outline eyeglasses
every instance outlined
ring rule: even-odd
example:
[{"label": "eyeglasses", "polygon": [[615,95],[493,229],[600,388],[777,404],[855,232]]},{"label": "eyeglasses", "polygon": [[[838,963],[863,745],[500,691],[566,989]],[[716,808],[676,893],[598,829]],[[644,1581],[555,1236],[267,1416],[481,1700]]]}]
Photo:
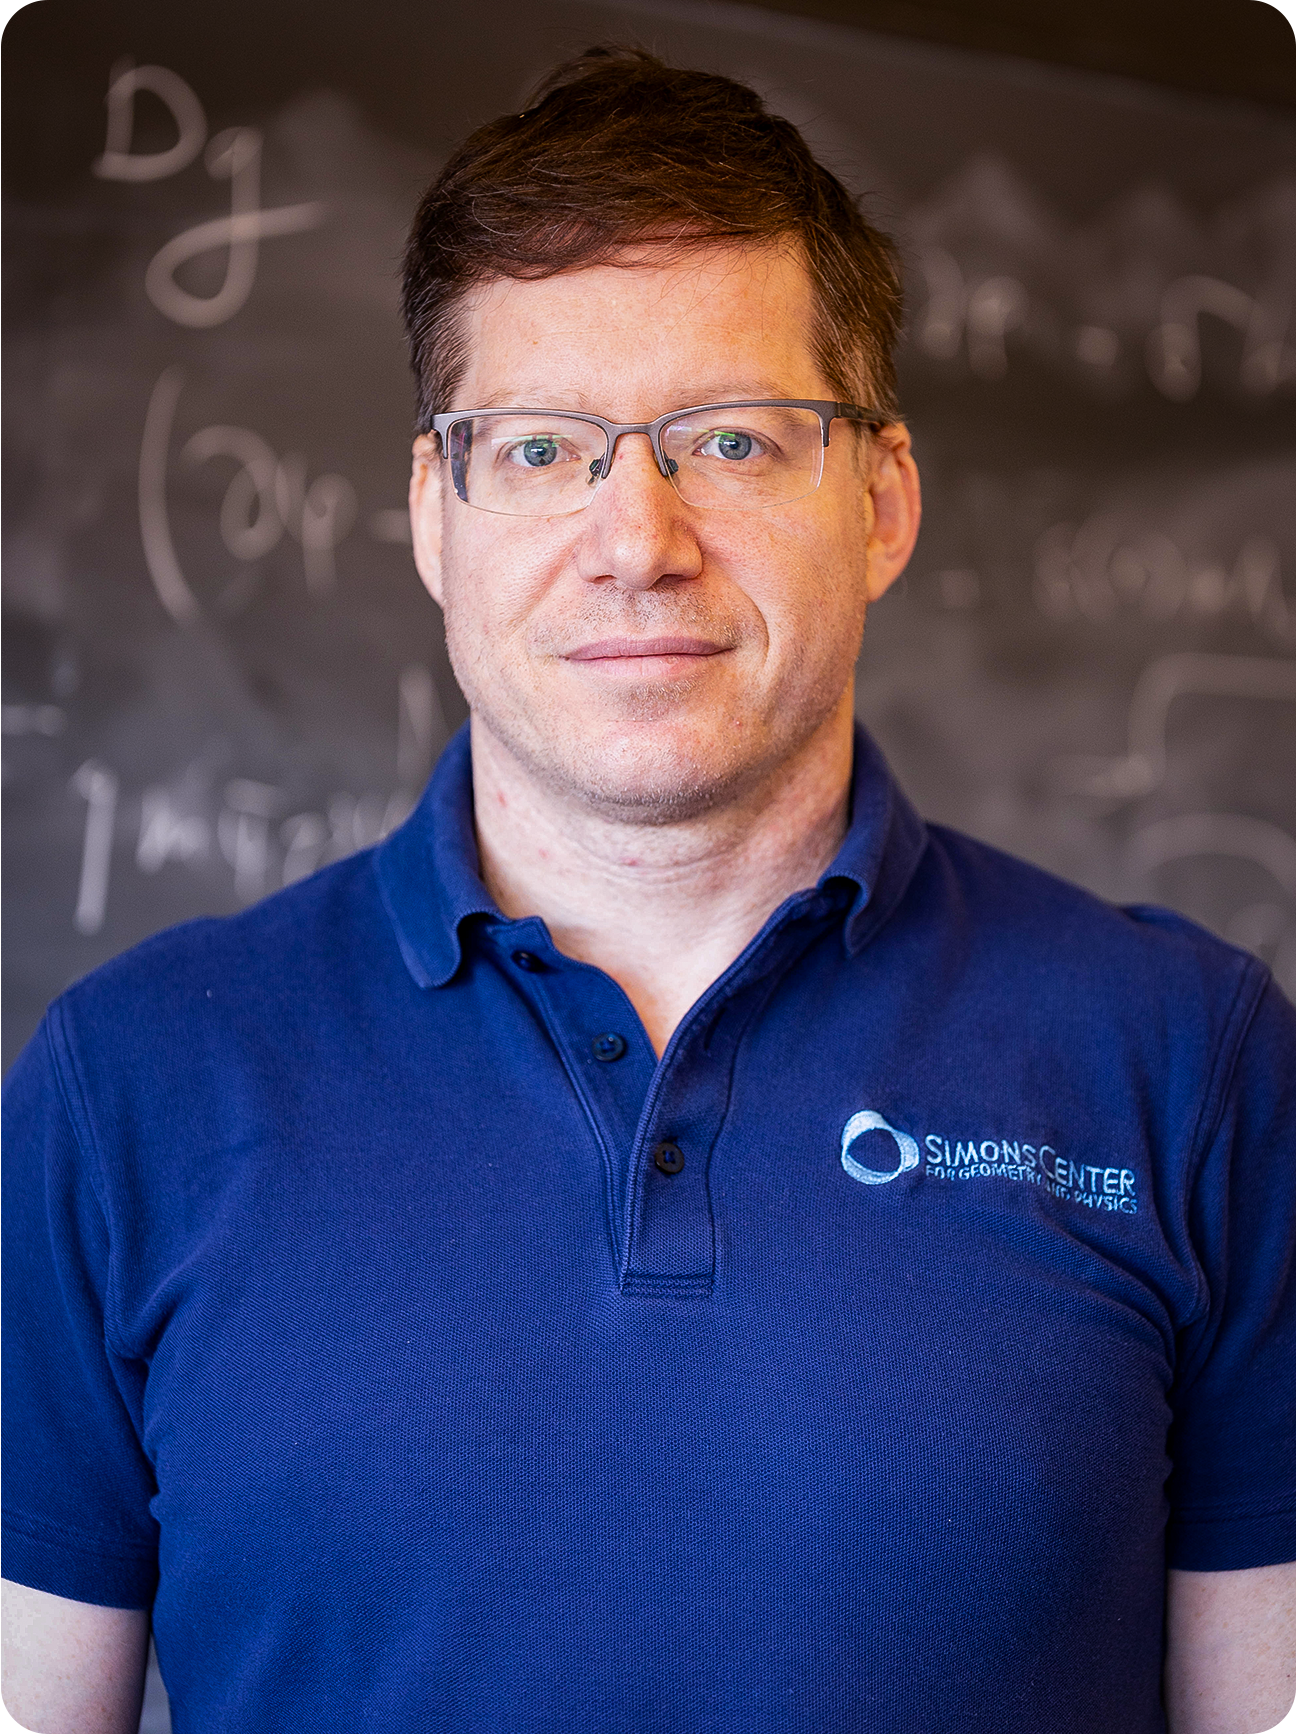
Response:
[{"label": "eyeglasses", "polygon": [[876,410],[832,401],[771,399],[715,404],[673,411],[649,423],[619,424],[594,415],[565,411],[500,409],[447,412],[431,418],[459,500],[475,508],[504,515],[531,517],[567,515],[585,508],[611,470],[617,441],[628,433],[648,436],[659,470],[688,505],[706,509],[753,510],[789,503],[813,492],[820,482],[833,419],[864,422],[877,432],[889,419]]}]

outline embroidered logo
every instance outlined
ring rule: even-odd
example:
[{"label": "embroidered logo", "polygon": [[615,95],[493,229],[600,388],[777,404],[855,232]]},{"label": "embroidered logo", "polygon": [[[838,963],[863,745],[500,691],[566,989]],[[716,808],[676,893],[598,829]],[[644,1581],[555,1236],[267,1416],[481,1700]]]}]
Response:
[{"label": "embroidered logo", "polygon": [[[910,1135],[894,1127],[876,1110],[863,1110],[853,1115],[844,1126],[841,1142],[841,1163],[847,1173],[859,1182],[870,1184],[886,1183],[919,1166],[920,1156],[918,1144]],[[895,1143],[898,1159],[894,1169],[883,1171],[867,1167],[850,1156],[850,1149],[862,1135],[874,1131],[880,1131],[890,1136]]]},{"label": "embroidered logo", "polygon": [[[998,1177],[1042,1187],[1053,1196],[1095,1210],[1137,1214],[1136,1172],[1120,1165],[1082,1163],[1060,1154],[1053,1145],[994,1139],[954,1141],[934,1132],[924,1136],[924,1175],[940,1180],[961,1181]],[[852,1115],[843,1128],[840,1151],[842,1167],[853,1179],[866,1184],[885,1184],[920,1166],[920,1145],[912,1135],[892,1125],[876,1110],[864,1110]],[[877,1131],[890,1136],[898,1159],[891,1169],[878,1169],[868,1166],[851,1152],[863,1135]]]}]

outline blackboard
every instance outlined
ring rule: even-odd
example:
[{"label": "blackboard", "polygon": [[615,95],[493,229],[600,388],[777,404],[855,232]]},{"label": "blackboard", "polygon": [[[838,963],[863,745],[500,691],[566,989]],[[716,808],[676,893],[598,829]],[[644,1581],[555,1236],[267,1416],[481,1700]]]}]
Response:
[{"label": "blackboard", "polygon": [[926,527],[907,576],[871,615],[859,671],[859,705],[921,809],[1119,899],[1167,902],[1270,959],[1292,993],[1292,219],[1288,128],[1271,112],[720,4],[497,0],[488,11],[445,0],[312,0],[38,0],[10,22],[4,44],[7,218],[4,694],[7,1062],[66,983],[156,929],[198,913],[229,911],[379,836],[405,813],[463,705],[447,663],[437,610],[417,584],[403,515],[412,406],[396,306],[398,253],[417,193],[465,130],[516,103],[548,64],[594,40],[625,39],[756,82],[905,244],[911,311],[901,379],[926,485]]}]

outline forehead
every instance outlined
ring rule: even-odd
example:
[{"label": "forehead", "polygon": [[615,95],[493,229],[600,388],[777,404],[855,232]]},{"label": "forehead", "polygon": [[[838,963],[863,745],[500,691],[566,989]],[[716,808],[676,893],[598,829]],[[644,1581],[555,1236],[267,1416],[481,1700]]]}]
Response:
[{"label": "forehead", "polygon": [[675,259],[652,247],[625,254],[617,262],[574,270],[538,280],[495,279],[469,295],[461,312],[468,362],[453,408],[512,403],[588,409],[621,420],[647,419],[668,408],[731,396],[832,396],[811,350],[815,296],[805,263],[795,246],[702,245]]}]

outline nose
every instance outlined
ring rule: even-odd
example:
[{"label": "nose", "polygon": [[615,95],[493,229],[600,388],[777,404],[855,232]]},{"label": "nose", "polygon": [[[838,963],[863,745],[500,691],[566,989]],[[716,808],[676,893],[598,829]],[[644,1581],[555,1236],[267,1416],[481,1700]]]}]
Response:
[{"label": "nose", "polygon": [[626,434],[618,440],[608,478],[600,484],[591,505],[581,514],[583,536],[577,559],[581,576],[593,582],[609,582],[625,590],[651,590],[655,585],[698,578],[704,561],[694,530],[691,514],[668,479],[659,470],[648,435]]}]

